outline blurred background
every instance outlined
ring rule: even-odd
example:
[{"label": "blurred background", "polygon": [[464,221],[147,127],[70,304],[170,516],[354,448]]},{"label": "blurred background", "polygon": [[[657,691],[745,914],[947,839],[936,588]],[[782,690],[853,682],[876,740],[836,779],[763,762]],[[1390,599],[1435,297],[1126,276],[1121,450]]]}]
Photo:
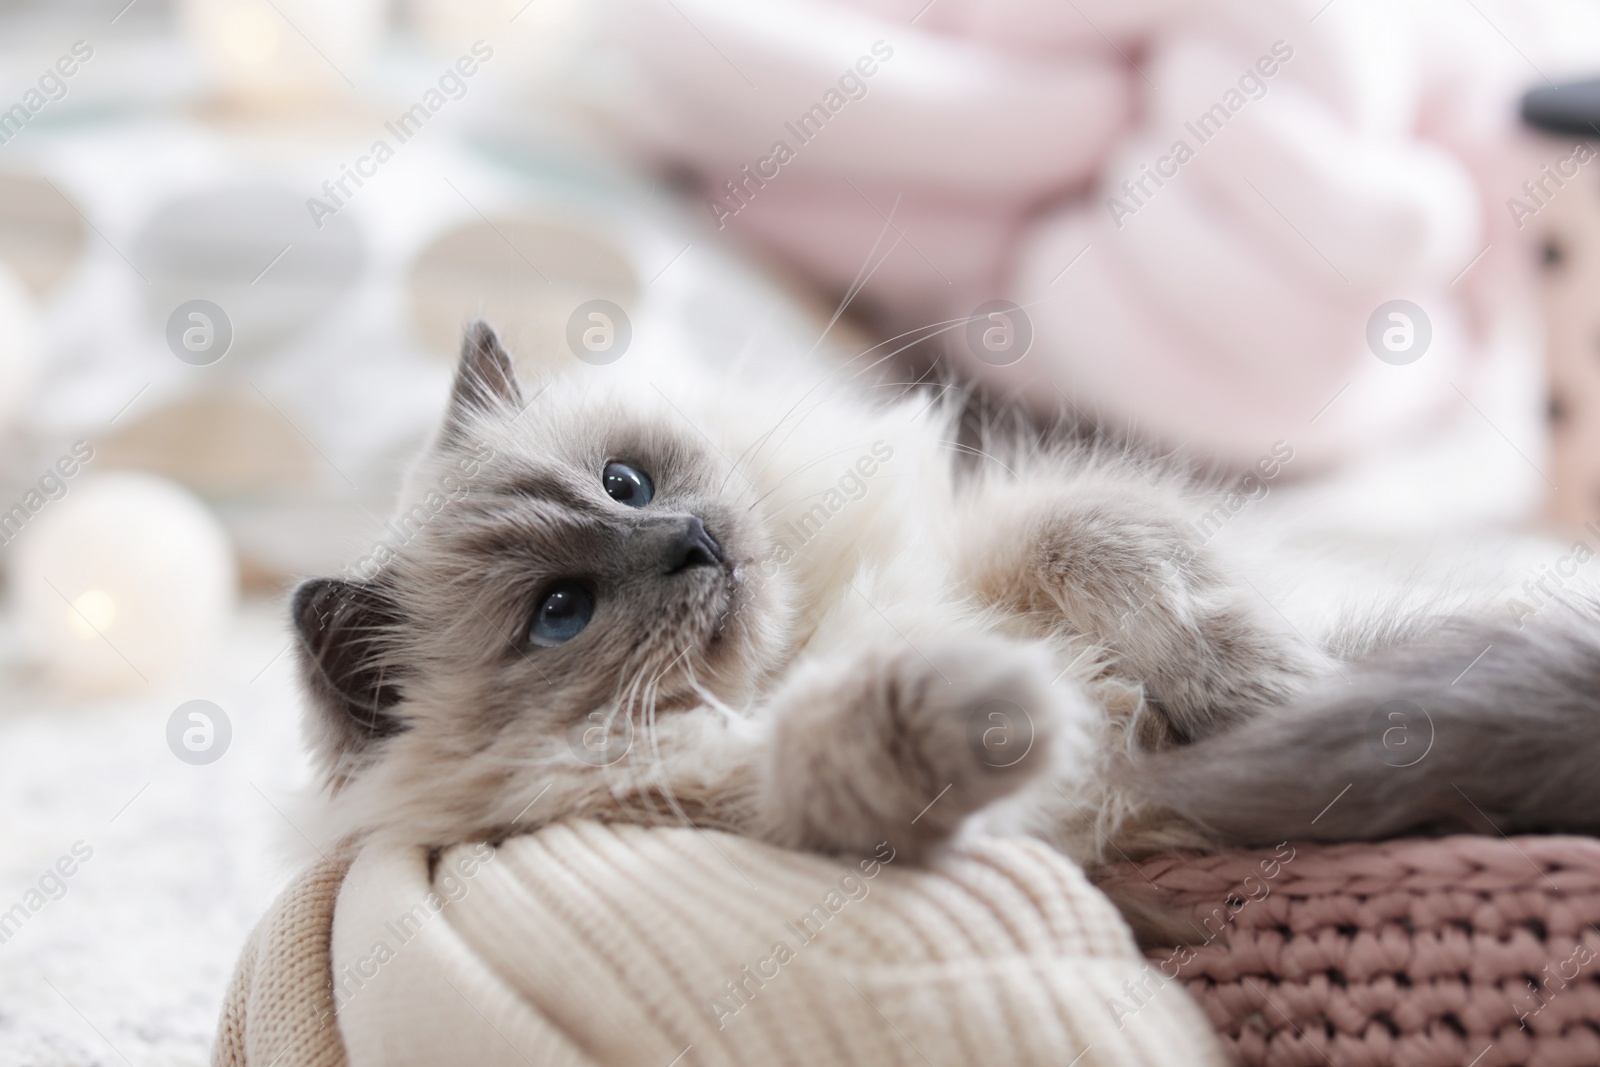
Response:
[{"label": "blurred background", "polygon": [[0,1063],[202,1064],[240,940],[291,869],[315,852],[281,597],[299,576],[347,572],[383,545],[395,487],[441,411],[461,326],[481,314],[498,326],[527,373],[811,372],[887,355],[891,379],[955,382],[1073,432],[1187,452],[1237,480],[1225,514],[1249,507],[1299,531],[1427,561],[1443,543],[1518,545],[1497,559],[1510,603],[1542,604],[1600,550],[1600,131],[1600,94],[1551,92],[1600,75],[1600,8],[1592,3],[1121,0],[0,0],[0,715]]}]

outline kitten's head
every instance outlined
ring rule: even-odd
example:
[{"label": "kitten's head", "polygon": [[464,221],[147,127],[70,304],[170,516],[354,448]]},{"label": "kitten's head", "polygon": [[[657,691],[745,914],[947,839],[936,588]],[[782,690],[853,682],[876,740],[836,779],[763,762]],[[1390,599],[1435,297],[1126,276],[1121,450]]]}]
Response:
[{"label": "kitten's head", "polygon": [[[389,776],[414,783],[419,805],[489,803],[458,794],[494,789],[531,768],[586,761],[573,739],[595,732],[597,709],[641,728],[644,713],[660,716],[709,697],[733,704],[751,692],[782,655],[789,611],[783,583],[756,574],[770,539],[742,484],[730,485],[725,462],[686,417],[655,391],[561,379],[525,398],[508,356],[489,327],[475,324],[467,333],[444,425],[414,473],[383,544],[352,577],[308,580],[295,591],[292,608],[316,754],[334,793],[389,763]],[[492,812],[469,817],[494,823]]]}]

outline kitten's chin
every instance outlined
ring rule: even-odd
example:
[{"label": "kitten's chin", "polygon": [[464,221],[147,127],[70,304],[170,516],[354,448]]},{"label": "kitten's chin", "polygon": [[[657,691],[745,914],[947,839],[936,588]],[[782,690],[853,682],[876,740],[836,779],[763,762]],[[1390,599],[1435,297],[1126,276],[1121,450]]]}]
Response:
[{"label": "kitten's chin", "polygon": [[699,639],[705,664],[718,675],[729,673],[730,667],[736,669],[744,654],[742,646],[749,642],[747,613],[751,610],[736,578],[734,569],[730,569],[719,576],[715,591],[709,596],[704,615],[708,620]]},{"label": "kitten's chin", "polygon": [[747,569],[741,564],[735,563],[726,568],[720,580],[721,605],[717,612],[710,634],[708,644],[713,647],[720,645],[728,639],[730,631],[741,619],[742,615],[750,609],[750,591],[744,587],[744,575]]},{"label": "kitten's chin", "polygon": [[734,703],[752,697],[762,679],[782,657],[785,597],[747,563],[739,562],[723,571],[708,605],[711,619],[701,638],[702,661],[692,673],[719,698]]}]

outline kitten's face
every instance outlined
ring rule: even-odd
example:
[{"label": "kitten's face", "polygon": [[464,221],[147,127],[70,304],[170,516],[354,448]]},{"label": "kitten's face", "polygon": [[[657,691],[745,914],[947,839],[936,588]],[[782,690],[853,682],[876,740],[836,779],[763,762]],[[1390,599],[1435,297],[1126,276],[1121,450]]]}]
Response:
[{"label": "kitten's face", "polygon": [[655,686],[658,706],[688,696],[691,679],[726,698],[750,686],[766,651],[760,618],[770,613],[768,585],[750,581],[765,538],[745,504],[734,499],[713,453],[680,416],[641,412],[624,402],[545,393],[516,419],[494,415],[469,426],[462,441],[446,447],[447,467],[489,450],[463,499],[453,502],[401,552],[393,576],[398,597],[409,605],[422,644],[449,650],[440,670],[466,666],[493,679],[493,690],[522,695],[521,704],[581,714],[633,686]]},{"label": "kitten's face", "polygon": [[769,539],[741,484],[730,484],[724,462],[686,419],[664,402],[650,405],[559,384],[524,404],[497,343],[488,332],[470,337],[446,429],[413,477],[408,499],[419,502],[392,524],[410,535],[369,583],[308,582],[295,597],[309,687],[322,704],[321,755],[336,785],[380,745],[429,746],[443,758],[465,758],[491,748],[506,761],[556,759],[612,708],[641,728],[643,713],[666,714],[707,692],[733,704],[751,691],[782,654],[786,614],[782,585],[756,575]]}]

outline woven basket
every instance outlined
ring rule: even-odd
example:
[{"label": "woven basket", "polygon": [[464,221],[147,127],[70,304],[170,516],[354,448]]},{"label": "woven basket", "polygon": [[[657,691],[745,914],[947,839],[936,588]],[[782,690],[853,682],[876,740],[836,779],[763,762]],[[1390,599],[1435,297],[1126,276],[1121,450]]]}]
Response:
[{"label": "woven basket", "polygon": [[1512,1067],[1600,1067],[1600,840],[1571,837],[1460,837],[1375,844],[1307,845],[1216,855],[1166,854],[1101,870],[1095,878],[1104,888],[1161,904],[1195,926],[1191,945],[1151,950],[1149,979],[1112,1008],[1120,1016],[1131,1016],[1172,977],[1199,1001],[1237,1062],[1250,1067]]}]

